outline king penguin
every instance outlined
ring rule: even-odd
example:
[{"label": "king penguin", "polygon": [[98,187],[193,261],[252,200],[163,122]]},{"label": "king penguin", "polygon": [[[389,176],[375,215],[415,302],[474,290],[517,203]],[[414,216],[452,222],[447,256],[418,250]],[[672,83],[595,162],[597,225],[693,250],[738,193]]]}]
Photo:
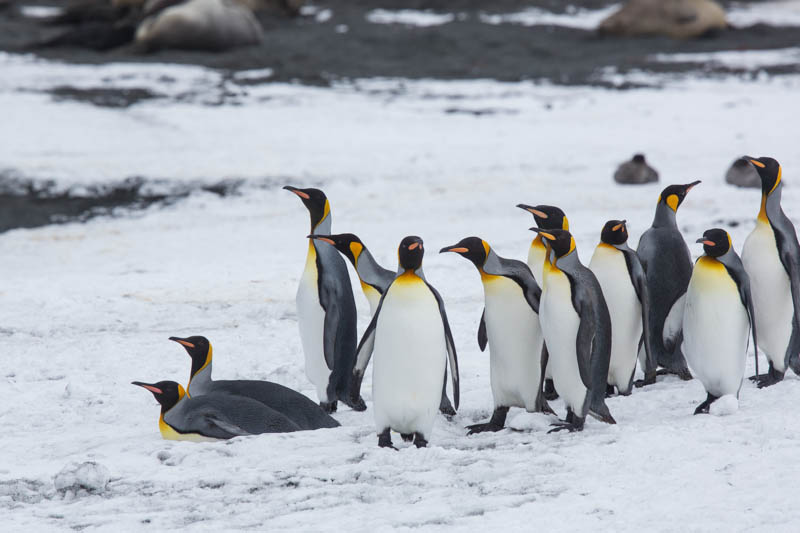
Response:
[{"label": "king penguin", "polygon": [[610,313],[612,326],[611,355],[607,385],[607,394],[613,394],[615,386],[620,395],[627,395],[631,393],[639,348],[644,347],[650,368],[654,365],[648,343],[645,338],[649,329],[645,326],[648,322],[649,300],[644,271],[637,255],[627,244],[628,234],[625,220],[611,220],[606,223],[601,232],[601,241],[596,247],[589,266],[600,284]]},{"label": "king penguin", "polygon": [[606,387],[611,355],[611,320],[601,287],[594,274],[579,261],[573,236],[567,231],[555,229],[547,231],[531,227],[547,240],[547,254],[548,260],[545,264],[539,317],[544,339],[548,349],[555,387],[567,408],[566,420],[555,425],[551,432],[566,429],[570,431],[582,431],[586,415],[590,414],[602,421],[611,424],[616,423],[605,402]]},{"label": "king penguin", "polygon": [[[341,400],[356,411],[364,411],[366,406],[361,398],[350,398],[351,378],[354,364],[357,339],[357,321],[356,308],[347,267],[336,249],[328,243],[311,239],[308,244],[308,254],[296,297],[299,328],[305,359],[306,375],[316,388],[321,407],[329,414],[337,409],[337,400]],[[313,188],[301,189],[285,185],[284,189],[291,191],[299,197],[309,211],[312,234],[331,234],[331,211],[329,201],[321,190]]]},{"label": "king penguin", "polygon": [[170,337],[169,339],[183,346],[191,359],[190,378],[187,387],[188,394],[193,397],[211,393],[219,393],[245,397],[255,400],[282,414],[297,424],[300,429],[309,430],[338,427],[339,423],[325,412],[321,407],[304,395],[280,384],[267,381],[251,380],[212,380],[212,368],[213,348],[208,339],[202,336],[193,336],[188,338]]},{"label": "king penguin", "polygon": [[760,388],[782,381],[788,367],[800,375],[800,247],[794,225],[781,209],[782,177],[781,165],[774,159],[769,157],[756,158],[745,156],[755,168],[762,182],[762,201],[755,228],[747,238],[742,251],[742,261],[752,283],[752,293],[762,351],[766,353],[769,363],[769,368],[766,374],[754,376]]},{"label": "king penguin", "polygon": [[[564,212],[558,207],[547,205],[532,206],[525,204],[518,204],[517,206],[533,215],[538,228],[546,230],[554,229],[569,230],[569,222]],[[537,234],[533,239],[529,248],[527,263],[537,283],[541,287],[543,283],[543,270],[545,262],[546,248],[541,236]],[[553,400],[559,397],[554,387],[552,376],[549,365],[545,374],[545,399]]]},{"label": "king penguin", "polygon": [[358,394],[363,373],[374,350],[373,377],[373,394],[374,412],[379,447],[392,447],[391,430],[399,431],[405,438],[413,437],[416,447],[425,447],[431,434],[441,393],[441,378],[449,358],[455,408],[459,406],[459,385],[457,356],[443,301],[436,289],[420,276],[424,251],[422,238],[410,236],[402,240],[398,249],[399,273],[381,298],[375,313],[359,344],[357,364],[354,370],[354,396]]},{"label": "king penguin", "polygon": [[467,237],[456,244],[441,249],[440,253],[451,252],[459,254],[473,263],[478,270],[483,284],[485,299],[485,305],[483,317],[490,351],[490,380],[494,403],[494,409],[490,422],[468,426],[468,434],[502,430],[510,407],[521,407],[530,412],[542,412],[554,414],[543,395],[544,364],[543,339],[539,322],[539,309],[541,290],[526,263],[500,257],[491,248],[487,242],[477,237]]},{"label": "king penguin", "polygon": [[[395,278],[397,273],[381,266],[374,258],[369,250],[357,236],[351,233],[332,235],[310,235],[309,237],[332,245],[351,262],[359,279],[364,294],[370,306],[370,316],[374,315],[381,297]],[[446,394],[447,372],[445,368],[442,390],[442,394],[439,409],[441,413],[450,416],[454,416],[456,412]],[[420,269],[417,274],[424,279],[424,275]]]},{"label": "king penguin", "polygon": [[135,381],[131,383],[144,388],[152,393],[161,406],[161,413],[159,419],[159,428],[163,438],[167,440],[210,441],[264,433],[280,433],[297,431],[301,429],[292,421],[261,403],[251,399],[224,394],[209,394],[191,398],[181,385],[173,381],[163,381],[151,384]]},{"label": "king penguin", "polygon": [[754,349],[757,355],[757,336],[749,278],[727,232],[721,229],[706,230],[697,242],[702,243],[705,254],[696,261],[687,291],[685,310],[683,318],[684,349],[687,360],[696,377],[701,381],[707,393],[707,399],[696,408],[694,414],[707,413],[711,404],[725,394],[738,397],[744,375],[749,334],[752,334]]},{"label": "king penguin", "polygon": [[701,181],[697,181],[684,185],[671,185],[665,188],[659,198],[652,226],[641,236],[637,249],[637,254],[645,271],[649,296],[649,333],[651,358],[642,357],[644,364],[644,385],[655,383],[657,370],[653,362],[665,368],[665,373],[675,373],[684,381],[692,378],[681,349],[682,339],[682,319],[686,290],[691,276],[692,264],[690,253],[676,222],[676,213],[689,191]]}]

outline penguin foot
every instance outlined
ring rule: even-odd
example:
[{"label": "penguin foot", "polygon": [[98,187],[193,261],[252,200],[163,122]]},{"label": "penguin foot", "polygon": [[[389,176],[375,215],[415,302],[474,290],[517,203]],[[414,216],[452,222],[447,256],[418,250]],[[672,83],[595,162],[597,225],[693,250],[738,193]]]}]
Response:
[{"label": "penguin foot", "polygon": [[770,373],[759,376],[756,382],[759,389],[771,386],[778,383],[783,380],[783,375],[778,374],[777,376]]},{"label": "penguin foot", "polygon": [[362,411],[366,411],[367,407],[363,399],[359,395],[354,399],[350,397],[344,398],[340,398],[341,401],[355,411],[361,412]]},{"label": "penguin foot", "polygon": [[320,406],[325,412],[325,413],[329,414],[333,413],[337,411],[337,401],[335,400],[331,402],[320,402]]},{"label": "penguin foot", "polygon": [[693,379],[691,372],[686,368],[681,368],[676,370],[668,368],[661,368],[656,371],[656,375],[677,375],[680,379],[684,381],[688,381]]},{"label": "penguin foot", "polygon": [[657,372],[652,372],[646,373],[644,379],[634,380],[634,387],[641,388],[645,386],[651,385],[656,383]]},{"label": "penguin foot", "polygon": [[444,415],[448,417],[452,417],[456,415],[456,411],[451,404],[449,400],[448,401],[445,396],[442,400],[442,402],[439,407],[439,411]]},{"label": "penguin foot", "polygon": [[382,448],[389,448],[394,450],[398,450],[393,446],[391,438],[390,429],[388,428],[378,435],[378,446]]},{"label": "penguin foot", "polygon": [[495,432],[500,431],[504,429],[504,425],[499,425],[489,421],[490,422],[476,424],[467,426],[468,431],[467,435],[471,435],[484,432]]},{"label": "penguin foot", "polygon": [[401,437],[404,442],[409,442],[413,441],[414,438],[414,434],[413,433],[409,433],[407,434],[401,434]]},{"label": "penguin foot", "polygon": [[552,429],[548,430],[548,434],[554,433],[566,430],[571,433],[581,431],[583,430],[583,423],[578,424],[574,422],[559,421],[559,422],[551,424]]},{"label": "penguin foot", "polygon": [[615,387],[612,385],[607,385],[606,388],[606,395],[605,393],[606,398],[612,397],[614,395],[615,391]]},{"label": "penguin foot", "polygon": [[711,404],[719,398],[708,393],[705,401],[698,405],[694,412],[694,415],[702,414],[706,414],[709,412]]},{"label": "penguin foot", "polygon": [[546,400],[551,401],[557,399],[559,396],[554,386],[554,383],[552,379],[546,379],[544,386],[544,396]]},{"label": "penguin foot", "polygon": [[414,445],[418,448],[423,448],[427,447],[428,441],[423,437],[421,433],[417,432],[415,433],[414,434]]}]

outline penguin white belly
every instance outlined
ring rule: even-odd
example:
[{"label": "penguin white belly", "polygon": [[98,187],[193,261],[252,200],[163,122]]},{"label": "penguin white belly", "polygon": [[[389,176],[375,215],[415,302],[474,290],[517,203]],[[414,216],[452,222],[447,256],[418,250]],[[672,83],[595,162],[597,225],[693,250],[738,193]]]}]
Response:
[{"label": "penguin white belly", "polygon": [[327,389],[331,372],[327,365],[324,355],[323,340],[325,313],[319,299],[319,292],[317,284],[318,274],[316,266],[316,254],[310,246],[305,269],[301,278],[296,297],[296,302],[300,335],[305,359],[305,371],[308,378],[315,387],[320,401],[330,401],[327,397]]},{"label": "penguin white belly", "polygon": [[553,268],[546,276],[540,307],[540,322],[545,342],[548,348],[549,356],[548,364],[551,369],[555,388],[566,404],[577,416],[584,416],[583,409],[587,392],[587,388],[581,379],[577,357],[576,342],[580,319],[572,304],[570,281],[563,272]]},{"label": "penguin white belly", "polygon": [[485,318],[490,355],[490,378],[495,407],[503,406],[522,407],[529,411],[535,411],[541,376],[541,353],[543,341],[538,315],[533,311],[526,301],[521,287],[512,280],[499,276],[485,276],[484,283],[486,312]]},{"label": "penguin white belly", "polygon": [[376,427],[379,433],[388,427],[402,433],[420,432],[425,438],[429,439],[440,401],[442,381],[446,363],[446,349],[443,323],[436,298],[422,280],[414,276],[409,280],[398,279],[391,286],[382,306],[376,326],[373,362],[373,398]]},{"label": "penguin white belly", "polygon": [[745,269],[750,279],[759,347],[766,353],[769,360],[779,372],[785,371],[784,359],[792,331],[792,320],[794,312],[791,294],[790,280],[780,260],[773,230],[768,223],[759,220],[755,228],[745,241],[741,257]]},{"label": "penguin white belly", "polygon": [[601,244],[596,248],[589,267],[598,279],[607,303],[612,323],[611,356],[607,384],[617,386],[622,392],[628,389],[636,365],[638,346],[642,333],[642,324],[641,305],[631,280],[624,254],[612,246]]},{"label": "penguin white belly", "polygon": [[699,260],[694,269],[687,292],[686,305],[683,324],[685,357],[693,373],[703,384],[707,392],[718,397],[728,394],[737,395],[744,375],[749,331],[748,315],[740,298],[737,286],[723,265],[713,258],[704,257]]},{"label": "penguin white belly", "polygon": [[374,287],[366,283],[361,282],[362,290],[364,294],[367,299],[370,306],[370,316],[374,316],[374,314],[380,301],[381,295]]},{"label": "penguin white belly", "polygon": [[[539,239],[534,239],[530,247],[528,257],[527,263],[536,281],[540,288],[543,287],[543,270],[546,253],[546,247],[541,243]],[[552,379],[552,371],[548,363],[546,370],[545,375],[546,379]]]}]

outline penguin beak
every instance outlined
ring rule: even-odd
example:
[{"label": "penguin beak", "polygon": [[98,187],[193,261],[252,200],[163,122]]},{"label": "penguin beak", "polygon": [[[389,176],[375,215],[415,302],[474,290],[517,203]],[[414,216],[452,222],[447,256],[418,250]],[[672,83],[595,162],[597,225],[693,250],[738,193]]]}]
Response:
[{"label": "penguin beak", "polygon": [[194,344],[184,339],[176,337],[169,337],[169,340],[176,342],[188,348],[195,348]]},{"label": "penguin beak", "polygon": [[459,247],[456,245],[452,245],[454,246],[450,246],[442,248],[439,253],[451,252],[460,253],[468,253],[469,249],[465,247]]},{"label": "penguin beak", "polygon": [[132,384],[146,389],[155,394],[163,394],[163,391],[157,387],[153,385],[141,382],[135,381]]},{"label": "penguin beak", "polygon": [[544,219],[548,219],[548,215],[542,211],[535,208],[531,206],[524,204],[517,204],[516,208],[517,207],[527,211],[534,215]]},{"label": "penguin beak", "polygon": [[539,234],[543,237],[547,239],[552,241],[556,240],[556,237],[550,233],[549,233],[545,230],[536,227],[532,227],[528,229],[536,232]]},{"label": "penguin beak", "polygon": [[693,188],[697,185],[701,183],[700,179],[684,186],[685,188],[685,192],[687,193]]},{"label": "penguin beak", "polygon": [[307,238],[313,239],[328,243],[328,244],[335,245],[334,241],[328,237],[319,235],[315,235],[311,234],[313,235],[308,235]]},{"label": "penguin beak", "polygon": [[311,197],[306,193],[301,190],[294,187],[288,185],[283,187],[283,189],[292,192],[302,199],[307,200]]}]

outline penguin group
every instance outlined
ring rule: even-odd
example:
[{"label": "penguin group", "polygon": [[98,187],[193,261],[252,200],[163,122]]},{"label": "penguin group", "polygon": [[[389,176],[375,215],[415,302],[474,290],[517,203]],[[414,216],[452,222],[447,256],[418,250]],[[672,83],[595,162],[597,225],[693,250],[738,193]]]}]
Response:
[{"label": "penguin group", "polygon": [[[746,157],[762,182],[762,201],[756,224],[739,257],[725,229],[709,228],[695,241],[705,252],[694,264],[676,220],[678,209],[699,181],[666,187],[659,196],[652,225],[642,236],[635,250],[629,246],[626,219],[607,220],[588,266],[581,263],[565,212],[556,206],[518,204],[535,218],[534,235],[525,262],[500,256],[481,237],[465,237],[439,251],[466,258],[478,271],[483,286],[484,302],[476,337],[481,352],[488,348],[493,411],[489,420],[466,427],[468,434],[502,430],[511,407],[555,415],[549,402],[561,397],[566,411],[562,420],[553,420],[551,432],[583,430],[587,415],[607,424],[616,424],[605,398],[655,383],[658,375],[673,374],[685,381],[697,377],[708,395],[694,413],[708,413],[713,402],[724,396],[740,396],[750,338],[756,357],[756,373],[751,379],[761,388],[780,382],[789,368],[800,375],[800,247],[794,227],[781,208],[782,168],[773,157]],[[316,389],[319,405],[293,390],[265,381],[211,381],[211,346],[204,337],[170,338],[184,347],[192,359],[188,392],[175,382],[135,383],[151,391],[163,408],[159,423],[163,437],[196,440],[269,432],[332,427],[339,402],[358,412],[368,409],[361,395],[362,379],[372,359],[372,407],[379,447],[394,448],[392,432],[419,448],[428,445],[438,412],[452,418],[460,404],[458,357],[443,298],[422,272],[425,244],[419,236],[406,236],[399,244],[397,270],[382,267],[354,233],[333,233],[330,201],[320,189],[285,186],[303,202],[310,216],[307,255],[296,296],[298,323],[307,377]],[[352,265],[370,307],[371,321],[358,339],[354,296],[345,259]],[[765,374],[758,371],[759,344],[770,362]],[[634,382],[637,364],[645,377]]]}]

